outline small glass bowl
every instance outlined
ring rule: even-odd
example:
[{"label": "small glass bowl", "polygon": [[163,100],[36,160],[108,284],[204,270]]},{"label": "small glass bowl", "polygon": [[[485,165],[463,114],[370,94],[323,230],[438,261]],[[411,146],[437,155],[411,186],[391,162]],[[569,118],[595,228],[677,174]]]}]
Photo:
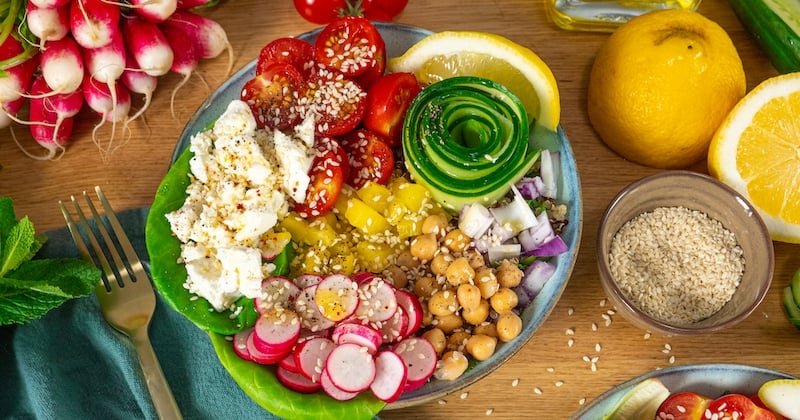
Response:
[{"label": "small glass bowl", "polygon": [[[715,332],[732,326],[747,318],[758,306],[766,294],[771,283],[774,265],[774,254],[773,245],[766,226],[755,208],[736,191],[707,175],[683,170],[659,172],[628,185],[612,200],[601,219],[597,239],[597,261],[602,285],[610,301],[625,318],[633,324],[648,331],[665,335],[689,335]],[[626,297],[613,278],[609,265],[609,255],[613,238],[623,225],[637,216],[660,207],[680,207],[704,212],[709,217],[721,222],[724,227],[735,234],[737,242],[742,249],[745,262],[744,270],[740,284],[730,300],[719,310],[709,317],[689,325],[671,325],[647,314]]]}]

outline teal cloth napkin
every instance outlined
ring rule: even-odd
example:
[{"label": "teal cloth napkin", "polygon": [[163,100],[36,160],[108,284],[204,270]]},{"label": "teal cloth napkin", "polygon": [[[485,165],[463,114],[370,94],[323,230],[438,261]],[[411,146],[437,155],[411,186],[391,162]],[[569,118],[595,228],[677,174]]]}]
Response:
[{"label": "teal cloth napkin", "polygon": [[[103,319],[95,295],[68,302],[39,319],[21,326],[0,327],[0,418],[20,420],[35,419],[157,419],[133,346],[125,336],[112,329]],[[237,385],[220,364],[207,335],[171,308],[159,296],[155,314],[149,330],[152,344],[184,418],[189,419],[273,419],[277,418],[252,401]],[[144,264],[149,268],[144,238],[144,229],[148,208],[120,212],[118,216]],[[77,252],[67,231],[63,229],[46,233],[49,241],[39,254],[48,257],[76,257]]]}]

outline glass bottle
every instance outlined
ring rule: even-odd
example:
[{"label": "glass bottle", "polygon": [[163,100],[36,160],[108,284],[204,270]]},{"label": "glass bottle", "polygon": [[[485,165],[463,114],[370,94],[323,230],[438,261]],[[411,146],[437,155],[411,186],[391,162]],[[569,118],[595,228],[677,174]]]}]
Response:
[{"label": "glass bottle", "polygon": [[551,21],[563,29],[573,30],[596,31],[610,32],[623,23],[634,17],[647,12],[660,9],[677,8],[695,10],[702,0],[554,0],[545,0],[547,14]]}]

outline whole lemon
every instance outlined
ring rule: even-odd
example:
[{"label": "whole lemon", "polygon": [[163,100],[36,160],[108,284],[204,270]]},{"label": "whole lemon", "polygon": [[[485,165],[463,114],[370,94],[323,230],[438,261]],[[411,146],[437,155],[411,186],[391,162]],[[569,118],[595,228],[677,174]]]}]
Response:
[{"label": "whole lemon", "polygon": [[745,73],[738,53],[727,33],[719,25],[698,13],[684,10],[665,10],[647,13],[632,19],[618,28],[599,49],[591,69],[588,91],[588,115],[595,130],[608,146],[626,159],[648,166],[660,168],[678,168],[690,166],[706,157],[709,144],[717,128],[733,107],[744,96],[746,89]]}]

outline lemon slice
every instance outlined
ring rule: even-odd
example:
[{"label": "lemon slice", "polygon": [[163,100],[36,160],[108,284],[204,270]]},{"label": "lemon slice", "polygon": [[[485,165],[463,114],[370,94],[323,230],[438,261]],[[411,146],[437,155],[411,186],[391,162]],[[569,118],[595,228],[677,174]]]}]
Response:
[{"label": "lemon slice", "polygon": [[445,31],[428,36],[412,46],[404,54],[389,61],[387,67],[390,72],[413,72],[421,83],[428,84],[447,78],[457,76],[476,76],[492,80],[506,87],[519,97],[530,117],[540,125],[553,131],[557,128],[560,118],[560,100],[556,81],[550,69],[539,56],[529,49],[498,35],[480,32],[462,31]]},{"label": "lemon slice", "polygon": [[720,126],[710,144],[708,162],[710,174],[741,193],[758,209],[767,226],[773,240],[800,244],[800,120],[796,119],[800,111],[800,72],[768,78],[745,96],[732,110]]},{"label": "lemon slice", "polygon": [[662,382],[656,378],[648,378],[638,384],[625,394],[613,410],[613,411],[604,417],[605,420],[628,420],[651,419],[655,417],[659,408],[663,401],[669,397],[670,392]]}]

